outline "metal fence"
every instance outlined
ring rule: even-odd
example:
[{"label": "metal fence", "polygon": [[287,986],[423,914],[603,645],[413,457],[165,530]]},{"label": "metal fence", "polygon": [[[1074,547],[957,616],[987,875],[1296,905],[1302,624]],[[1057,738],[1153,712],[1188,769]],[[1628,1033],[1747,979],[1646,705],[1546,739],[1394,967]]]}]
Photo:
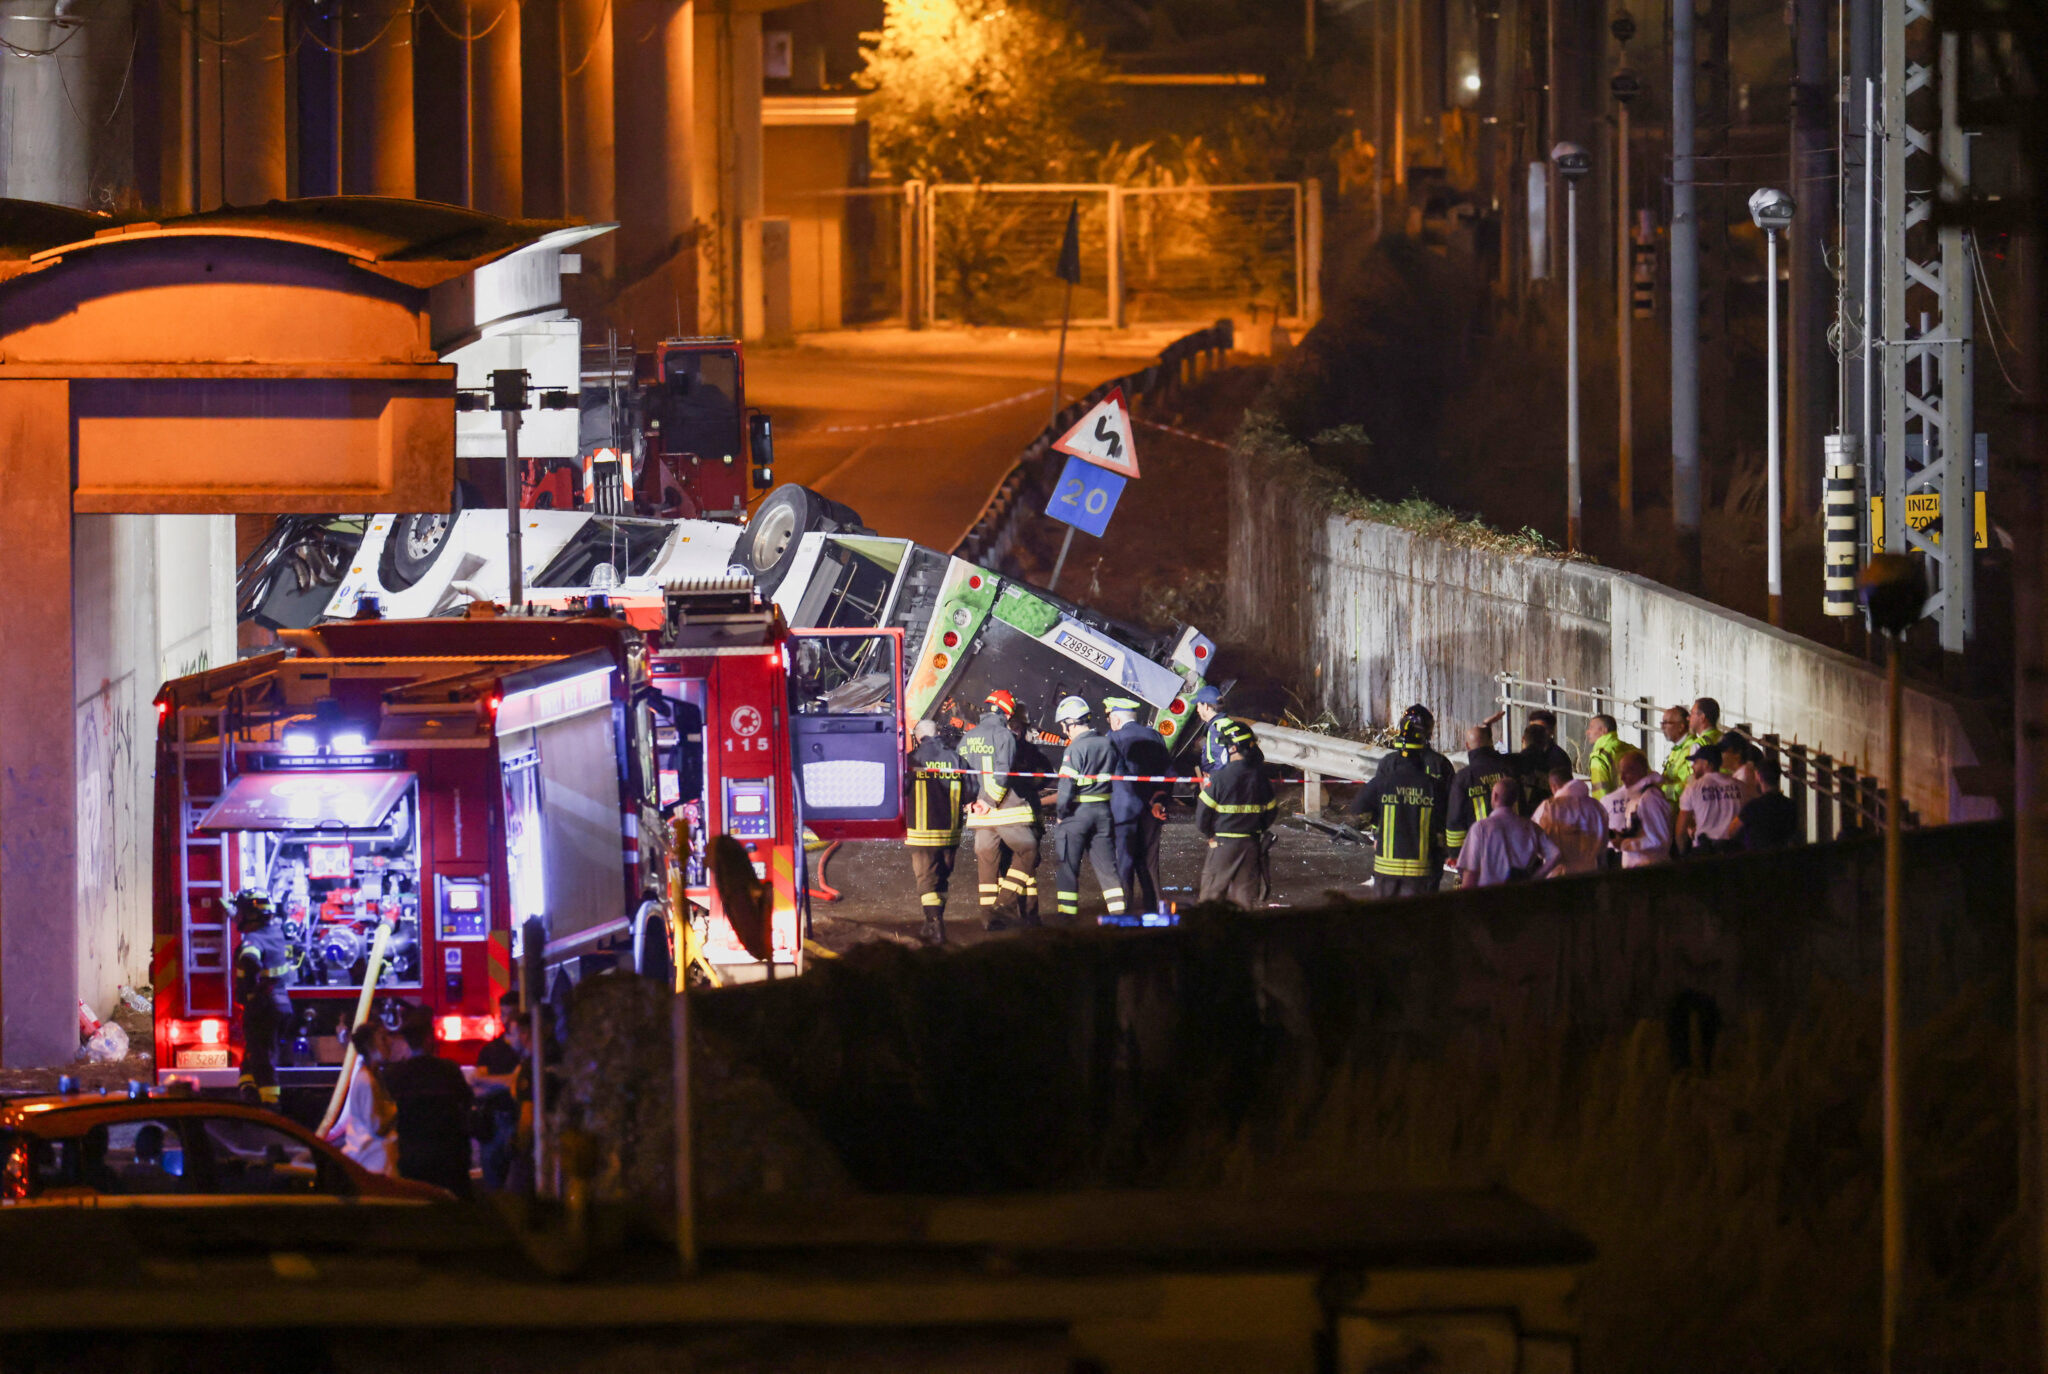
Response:
[{"label": "metal fence", "polygon": [[1040,325],[1060,320],[1065,285],[1053,275],[1070,209],[1079,206],[1081,278],[1074,291],[1074,322],[1110,326],[1237,315],[1309,324],[1319,315],[1320,183],[1312,181],[1172,187],[1124,187],[1095,183],[936,184],[923,188],[921,233],[922,317],[933,322]]},{"label": "metal fence", "polygon": [[[1876,777],[1813,746],[1785,740],[1766,726],[1738,722],[1723,729],[1750,742],[1779,765],[1787,795],[1798,805],[1809,837],[1818,842],[1844,835],[1882,830],[1889,798]],[[1622,737],[1655,758],[1654,742],[1661,738],[1660,725],[1664,705],[1643,697],[1625,698],[1605,688],[1570,688],[1553,679],[1536,680],[1502,672],[1496,675],[1499,708],[1504,712],[1503,737],[1509,747],[1518,744],[1531,710],[1548,709],[1557,716],[1559,743],[1572,757],[1575,771],[1584,773],[1584,728],[1594,715],[1612,715]],[[1902,813],[1903,825],[1918,826],[1919,818],[1908,805]],[[1736,714],[1723,708],[1724,722]]]}]

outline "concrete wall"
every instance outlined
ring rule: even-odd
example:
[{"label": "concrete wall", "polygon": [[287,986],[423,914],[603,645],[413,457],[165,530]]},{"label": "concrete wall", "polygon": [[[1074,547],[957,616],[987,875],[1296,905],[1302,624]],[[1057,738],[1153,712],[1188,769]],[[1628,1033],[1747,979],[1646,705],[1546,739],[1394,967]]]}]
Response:
[{"label": "concrete wall", "polygon": [[[1305,700],[1349,725],[1391,722],[1410,702],[1426,702],[1438,715],[1440,744],[1498,709],[1494,674],[1501,671],[1670,704],[1712,695],[1729,722],[1746,722],[1870,771],[1883,763],[1884,685],[1882,673],[1862,661],[1636,576],[1588,564],[1460,546],[1387,524],[1329,514],[1311,478],[1239,455],[1234,458],[1229,588],[1231,636],[1298,683]],[[1966,793],[1955,772],[1994,762],[1980,726],[1944,696],[1909,688],[1906,702],[1907,798],[1930,823],[1997,815],[1996,801]]]},{"label": "concrete wall", "polygon": [[73,517],[75,647],[74,702],[77,790],[78,995],[103,1017],[111,1011],[119,984],[144,985],[150,978],[155,691],[164,680],[235,658],[233,517],[204,516],[82,515]]},{"label": "concrete wall", "polygon": [[[694,1002],[705,1049],[692,1076],[710,1085],[761,1079],[865,1191],[939,1193],[1106,1186],[1504,1187],[1569,1222],[1597,1247],[1582,1290],[1582,1368],[1700,1374],[1753,1366],[1764,1349],[1775,1369],[1869,1368],[1876,1364],[1882,843],[1859,840],[1616,874],[1294,913],[1194,912],[1173,932],[1060,932],[945,951],[872,944],[796,979],[713,992]],[[1984,1277],[2027,1270],[2025,1228],[2015,1228],[2013,828],[1992,823],[1922,829],[1907,835],[1904,937],[1909,1299],[1899,1367],[2007,1369],[2026,1364],[2026,1287]],[[699,1157],[726,1168],[786,1139],[769,1115],[737,1115],[730,1099],[699,1098]]]}]

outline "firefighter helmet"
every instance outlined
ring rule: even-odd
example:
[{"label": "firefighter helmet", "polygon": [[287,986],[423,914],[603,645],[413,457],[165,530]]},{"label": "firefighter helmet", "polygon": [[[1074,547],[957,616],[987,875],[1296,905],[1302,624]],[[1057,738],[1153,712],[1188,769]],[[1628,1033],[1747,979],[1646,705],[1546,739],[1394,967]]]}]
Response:
[{"label": "firefighter helmet", "polygon": [[1007,716],[1014,716],[1017,711],[1016,698],[1008,691],[1000,688],[990,692],[983,703]]},{"label": "firefighter helmet", "polygon": [[1090,713],[1090,707],[1084,699],[1078,696],[1069,696],[1060,701],[1056,710],[1055,717],[1056,722],[1063,725],[1085,721]]},{"label": "firefighter helmet", "polygon": [[255,926],[263,924],[271,918],[272,908],[268,896],[255,889],[246,889],[236,895],[234,901],[236,918],[239,924]]},{"label": "firefighter helmet", "polygon": [[1404,743],[1420,745],[1428,742],[1434,731],[1434,714],[1424,705],[1416,704],[1410,706],[1402,715],[1399,730],[1401,739]]}]

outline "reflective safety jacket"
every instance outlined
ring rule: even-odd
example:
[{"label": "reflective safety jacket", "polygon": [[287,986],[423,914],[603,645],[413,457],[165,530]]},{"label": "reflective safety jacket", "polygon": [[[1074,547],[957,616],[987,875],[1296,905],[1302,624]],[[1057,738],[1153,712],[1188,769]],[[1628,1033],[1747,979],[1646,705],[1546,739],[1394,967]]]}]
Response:
[{"label": "reflective safety jacket", "polygon": [[1201,769],[1204,774],[1216,773],[1226,765],[1233,740],[1248,760],[1256,764],[1264,762],[1263,754],[1256,742],[1256,735],[1250,728],[1228,716],[1219,713],[1209,722],[1203,737],[1201,756]]},{"label": "reflective safety jacket", "polygon": [[1460,850],[1472,825],[1492,812],[1491,796],[1494,784],[1503,778],[1519,782],[1514,762],[1491,746],[1471,751],[1467,765],[1455,774],[1452,781],[1450,807],[1446,823],[1446,844],[1452,854]]},{"label": "reflective safety jacket", "polygon": [[1251,838],[1262,834],[1271,826],[1279,805],[1261,765],[1239,758],[1208,774],[1196,805],[1198,832],[1205,838]]},{"label": "reflective safety jacket", "polygon": [[1719,745],[1724,733],[1717,727],[1710,727],[1703,732],[1689,733],[1674,745],[1664,761],[1661,787],[1675,808],[1686,787],[1692,780],[1690,763],[1693,752],[1698,748]]},{"label": "reflective safety jacket", "polygon": [[989,711],[961,740],[957,750],[968,770],[979,773],[977,799],[993,809],[967,818],[969,828],[988,828],[1017,825],[1031,826],[1037,823],[1037,812],[1026,789],[1035,790],[1035,780],[1012,778],[1020,744],[1005,715]]},{"label": "reflective safety jacket", "polygon": [[[1135,720],[1109,733],[1107,737],[1115,752],[1117,774],[1164,777],[1172,772],[1172,754],[1163,737],[1154,729]],[[1116,782],[1112,787],[1112,816],[1119,821],[1133,820],[1147,810],[1159,796],[1169,791],[1172,784]]]},{"label": "reflective safety jacket", "polygon": [[961,839],[963,820],[964,796],[968,783],[960,756],[939,738],[921,739],[909,757],[912,771],[908,796],[906,845],[921,847],[955,848]]},{"label": "reflective safety jacket", "polygon": [[1106,736],[1090,730],[1073,739],[1065,751],[1059,771],[1056,815],[1064,820],[1081,805],[1110,803],[1112,783],[1108,780],[1117,768],[1117,753]]},{"label": "reflective safety jacket", "polygon": [[296,965],[279,922],[274,919],[262,926],[242,933],[235,964],[235,983],[244,996],[257,989],[288,988],[295,983]]},{"label": "reflective safety jacket", "polygon": [[1426,747],[1405,745],[1383,758],[1374,778],[1355,795],[1349,810],[1376,839],[1375,873],[1395,877],[1426,877],[1441,869],[1445,856],[1445,830],[1450,801],[1450,770],[1443,756]]},{"label": "reflective safety jacket", "polygon": [[1620,760],[1629,747],[1617,734],[1609,733],[1596,740],[1591,749],[1588,761],[1589,791],[1597,800],[1620,788],[1619,771]]}]

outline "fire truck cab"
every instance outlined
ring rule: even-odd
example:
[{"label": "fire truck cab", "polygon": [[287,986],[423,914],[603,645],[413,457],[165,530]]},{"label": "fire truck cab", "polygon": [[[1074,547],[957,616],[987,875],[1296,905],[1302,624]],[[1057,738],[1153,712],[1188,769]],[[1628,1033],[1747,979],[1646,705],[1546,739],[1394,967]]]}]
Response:
[{"label": "fire truck cab", "polygon": [[[657,697],[660,807],[671,834],[671,907],[690,928],[681,932],[687,961],[719,981],[742,981],[802,968],[809,914],[804,832],[822,839],[902,838],[905,741],[902,707],[902,638],[900,630],[789,630],[776,606],[763,602],[749,577],[706,580],[669,589],[661,647],[649,657],[649,681]],[[736,924],[750,903],[758,903],[772,951],[749,950]],[[721,873],[710,840],[729,836],[749,872]]]},{"label": "fire truck cab", "polygon": [[[805,919],[802,825],[830,838],[901,833],[900,655],[885,637],[887,716],[791,680],[814,651],[792,638],[777,613],[726,587],[710,602],[681,594],[671,629],[683,642],[669,651],[601,608],[578,614],[505,616],[484,605],[467,616],[408,621],[361,620],[284,633],[287,648],[165,684],[159,695],[154,914],[155,1047],[159,1078],[232,1089],[244,1049],[234,984],[236,893],[268,895],[292,953],[294,1022],[278,1070],[289,1108],[294,1090],[331,1090],[350,1029],[369,1013],[393,1023],[407,1004],[431,1010],[445,1055],[467,1065],[496,1033],[498,996],[511,988],[524,922],[542,920],[551,1000],[587,973],[624,966],[674,986],[691,948],[740,978],[765,972],[735,939],[720,945],[721,877],[704,863],[737,842],[775,898],[776,959],[798,965]],[[869,764],[894,749],[882,789],[845,806],[846,764],[869,787]]]}]

